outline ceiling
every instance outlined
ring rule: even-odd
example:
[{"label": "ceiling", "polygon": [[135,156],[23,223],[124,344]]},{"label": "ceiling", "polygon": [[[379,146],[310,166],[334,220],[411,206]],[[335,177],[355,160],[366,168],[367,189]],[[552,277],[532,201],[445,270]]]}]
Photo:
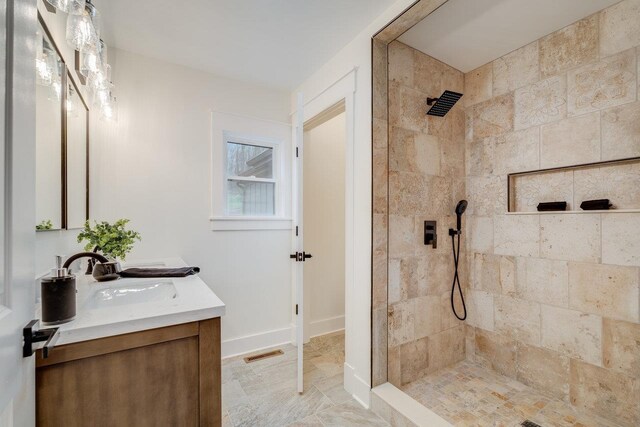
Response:
[{"label": "ceiling", "polygon": [[450,0],[401,36],[400,41],[466,73],[542,37],[620,1],[616,0]]},{"label": "ceiling", "polygon": [[93,0],[102,14],[103,32],[107,45],[236,79],[263,85],[285,89],[295,88],[339,51],[395,0],[190,0],[186,1],[158,0]]}]

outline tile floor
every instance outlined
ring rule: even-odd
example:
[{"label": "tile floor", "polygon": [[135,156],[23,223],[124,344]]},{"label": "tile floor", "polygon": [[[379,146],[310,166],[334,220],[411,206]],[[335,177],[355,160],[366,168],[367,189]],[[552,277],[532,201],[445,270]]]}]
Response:
[{"label": "tile floor", "polygon": [[439,371],[406,385],[401,389],[425,406],[456,426],[483,427],[493,426],[498,427],[519,427],[524,420],[528,419],[544,427],[614,427],[616,424],[597,417],[581,413],[572,408],[568,403],[545,395],[521,383],[471,361],[463,361],[451,367]]},{"label": "tile floor", "polygon": [[241,356],[224,360],[222,364],[222,376],[223,426],[235,427],[244,426],[316,426],[320,427],[339,426],[389,426],[389,424],[372,412],[365,409],[353,399],[343,388],[344,333],[337,333],[315,338],[305,345],[305,357],[304,366],[306,392],[300,396],[296,391],[296,348],[290,345],[278,347],[284,351],[282,355],[246,364]]}]

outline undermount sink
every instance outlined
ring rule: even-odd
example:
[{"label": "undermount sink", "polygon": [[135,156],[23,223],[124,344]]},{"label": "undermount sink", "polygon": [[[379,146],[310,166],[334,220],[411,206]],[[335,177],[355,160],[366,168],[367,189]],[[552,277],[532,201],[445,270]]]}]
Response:
[{"label": "undermount sink", "polygon": [[171,280],[155,280],[128,284],[124,284],[120,286],[113,286],[96,291],[91,297],[89,301],[89,309],[95,309],[145,303],[165,301],[176,298],[177,294],[176,288]]}]

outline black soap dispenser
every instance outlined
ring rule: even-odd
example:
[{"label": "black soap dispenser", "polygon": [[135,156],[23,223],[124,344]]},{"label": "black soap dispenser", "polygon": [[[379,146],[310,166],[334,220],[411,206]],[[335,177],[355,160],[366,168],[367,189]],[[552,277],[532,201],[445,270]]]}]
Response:
[{"label": "black soap dispenser", "polygon": [[73,320],[76,315],[76,280],[74,275],[68,273],[67,268],[62,268],[62,258],[56,255],[56,268],[51,270],[51,275],[42,279],[41,286],[42,322],[51,325],[66,323]]}]

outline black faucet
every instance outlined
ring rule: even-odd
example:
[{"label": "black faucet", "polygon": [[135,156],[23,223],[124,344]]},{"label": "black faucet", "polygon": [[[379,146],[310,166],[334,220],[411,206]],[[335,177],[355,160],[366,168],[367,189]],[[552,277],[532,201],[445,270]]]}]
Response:
[{"label": "black faucet", "polygon": [[71,256],[66,261],[63,266],[63,268],[68,268],[71,264],[73,262],[78,259],[87,257],[98,261],[94,266],[92,276],[98,281],[104,281],[115,280],[119,278],[119,274],[122,270],[120,264],[116,261],[110,261],[104,256],[94,252],[82,252]]}]

